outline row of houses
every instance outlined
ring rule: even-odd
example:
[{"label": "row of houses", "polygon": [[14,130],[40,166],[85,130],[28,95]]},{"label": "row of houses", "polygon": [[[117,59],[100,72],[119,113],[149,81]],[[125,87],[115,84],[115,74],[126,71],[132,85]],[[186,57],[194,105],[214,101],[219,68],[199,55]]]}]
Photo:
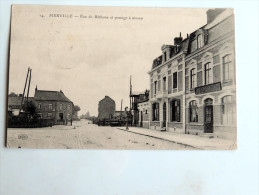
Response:
[{"label": "row of houses", "polygon": [[24,102],[22,96],[23,95],[9,95],[8,98],[8,112],[9,112],[11,116],[18,116],[21,110],[22,111],[23,111],[21,105],[22,107],[22,100],[24,105],[28,101],[32,102],[35,105],[37,113],[40,119],[52,119],[54,122],[54,124],[65,124],[77,118],[77,113],[74,109],[74,104],[70,99],[66,97],[62,90],[58,91],[38,90],[36,85],[34,96],[35,97],[30,97],[24,99]]},{"label": "row of houses", "polygon": [[161,45],[162,54],[153,60],[152,68],[148,73],[150,77],[150,93],[147,101],[138,103],[136,115],[138,115],[138,126],[144,126],[152,129],[156,129],[196,135],[211,134],[217,137],[236,139],[236,102],[235,49],[234,14],[232,9],[211,9],[207,11],[207,24],[194,31],[184,39],[181,36],[174,38],[174,45]]}]

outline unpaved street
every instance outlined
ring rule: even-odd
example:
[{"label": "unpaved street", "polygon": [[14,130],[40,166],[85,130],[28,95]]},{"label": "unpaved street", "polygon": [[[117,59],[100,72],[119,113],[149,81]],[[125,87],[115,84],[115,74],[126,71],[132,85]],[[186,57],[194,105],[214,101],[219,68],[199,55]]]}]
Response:
[{"label": "unpaved street", "polygon": [[108,127],[98,126],[93,124],[89,124],[89,121],[85,120],[80,120],[82,121],[74,122],[72,126],[56,126],[44,128],[25,129],[9,128],[8,131],[8,138],[7,143],[8,147],[13,148],[53,148],[76,149],[145,149],[154,149],[194,149],[182,145],[171,142],[132,133],[120,130],[115,127]]}]

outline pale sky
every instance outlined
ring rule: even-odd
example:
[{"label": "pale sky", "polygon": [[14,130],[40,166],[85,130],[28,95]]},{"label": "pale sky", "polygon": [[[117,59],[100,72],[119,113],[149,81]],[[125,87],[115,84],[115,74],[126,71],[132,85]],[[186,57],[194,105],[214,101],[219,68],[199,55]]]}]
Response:
[{"label": "pale sky", "polygon": [[[32,67],[32,72],[31,91],[30,96],[34,96],[34,90],[37,84],[38,90],[53,90],[58,91],[61,89],[68,98],[81,108],[80,114],[85,114],[88,110],[91,115],[97,115],[98,109],[98,101],[102,99],[106,94],[116,101],[116,109],[120,111],[120,103],[123,98],[123,108],[129,105],[129,79],[132,74],[132,81],[133,91],[143,91],[149,88],[149,76],[147,73],[151,68],[153,59],[161,55],[161,46],[164,44],[173,44],[174,39],[181,32],[183,38],[200,27],[206,24],[206,13],[207,9],[173,8],[144,8],[108,7],[38,6],[15,6],[13,9],[11,32],[11,44],[9,92],[22,93],[28,67]],[[72,18],[56,17],[49,17],[50,14],[64,14],[68,15],[72,14]],[[108,16],[110,19],[95,19],[94,15]],[[142,17],[142,20],[130,20],[129,17]],[[87,16],[92,15],[94,18],[80,18],[80,14]],[[117,17],[128,17],[124,20],[114,20]],[[113,16],[113,20],[109,17]]]}]

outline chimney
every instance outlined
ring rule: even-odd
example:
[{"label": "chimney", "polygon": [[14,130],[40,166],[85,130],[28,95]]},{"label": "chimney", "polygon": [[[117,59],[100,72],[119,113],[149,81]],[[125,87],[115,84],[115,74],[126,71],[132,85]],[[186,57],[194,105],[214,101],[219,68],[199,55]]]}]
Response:
[{"label": "chimney", "polygon": [[180,44],[182,41],[183,40],[181,36],[181,32],[180,31],[180,36],[179,37],[175,37],[174,40],[174,45],[180,45]]},{"label": "chimney", "polygon": [[216,8],[214,9],[210,9],[206,12],[207,14],[207,24],[211,22],[220,14],[226,9],[222,8]]}]

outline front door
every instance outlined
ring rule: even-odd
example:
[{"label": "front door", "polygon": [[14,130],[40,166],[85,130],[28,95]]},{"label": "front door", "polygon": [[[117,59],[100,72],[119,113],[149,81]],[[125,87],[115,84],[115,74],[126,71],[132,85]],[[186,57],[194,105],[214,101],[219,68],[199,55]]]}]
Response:
[{"label": "front door", "polygon": [[205,100],[204,121],[204,132],[207,133],[213,133],[213,100],[209,98]]},{"label": "front door", "polygon": [[63,120],[63,113],[59,113],[59,120]]},{"label": "front door", "polygon": [[166,103],[164,103],[163,106],[163,122],[162,127],[166,127]]}]

